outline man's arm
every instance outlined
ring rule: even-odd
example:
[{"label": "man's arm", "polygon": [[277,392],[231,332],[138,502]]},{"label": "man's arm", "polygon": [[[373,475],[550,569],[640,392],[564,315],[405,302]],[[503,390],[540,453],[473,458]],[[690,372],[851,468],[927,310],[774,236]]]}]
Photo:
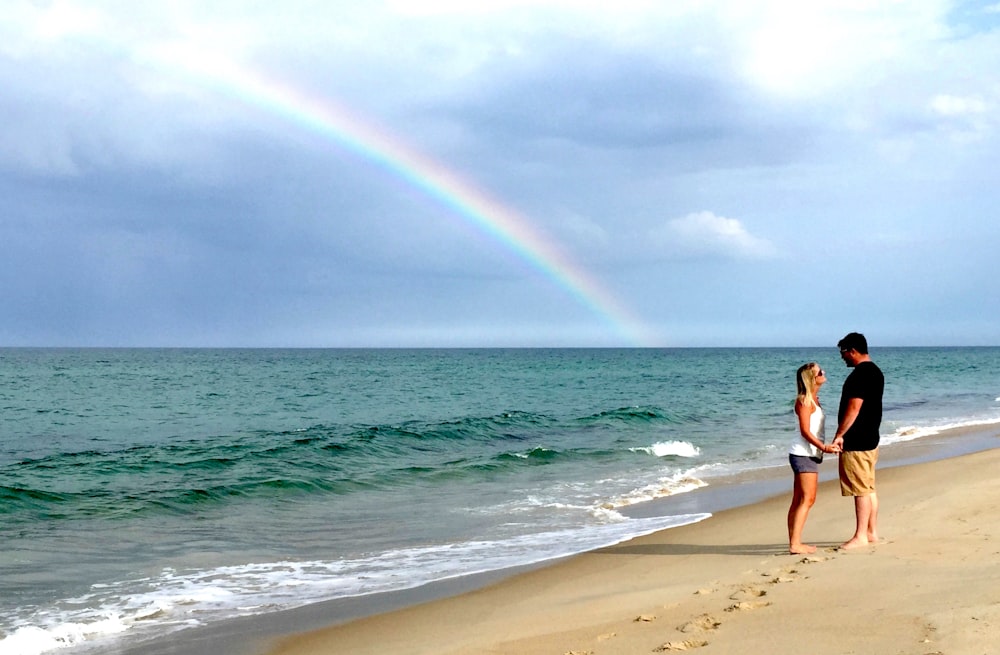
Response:
[{"label": "man's arm", "polygon": [[837,431],[832,442],[834,446],[843,447],[843,436],[851,427],[859,415],[863,402],[863,398],[849,398],[847,404],[844,414],[839,423]]}]

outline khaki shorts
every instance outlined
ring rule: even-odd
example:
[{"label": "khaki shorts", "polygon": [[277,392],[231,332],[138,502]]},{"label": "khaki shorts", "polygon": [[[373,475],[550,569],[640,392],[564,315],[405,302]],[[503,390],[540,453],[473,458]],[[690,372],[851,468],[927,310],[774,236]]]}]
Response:
[{"label": "khaki shorts", "polygon": [[839,462],[839,473],[842,496],[864,496],[875,492],[875,468],[878,458],[878,448],[867,451],[848,451],[840,453]]}]

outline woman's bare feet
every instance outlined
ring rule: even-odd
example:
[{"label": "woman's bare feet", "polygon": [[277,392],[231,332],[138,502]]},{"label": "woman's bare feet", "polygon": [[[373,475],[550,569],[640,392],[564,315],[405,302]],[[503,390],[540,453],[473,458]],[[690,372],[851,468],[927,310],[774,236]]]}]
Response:
[{"label": "woman's bare feet", "polygon": [[811,554],[816,552],[817,547],[811,545],[805,544],[792,544],[789,548],[789,554]]}]

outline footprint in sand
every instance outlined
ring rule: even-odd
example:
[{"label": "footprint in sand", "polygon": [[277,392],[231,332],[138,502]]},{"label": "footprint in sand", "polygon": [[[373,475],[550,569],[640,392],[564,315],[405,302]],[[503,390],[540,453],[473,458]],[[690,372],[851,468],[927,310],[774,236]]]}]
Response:
[{"label": "footprint in sand", "polygon": [[744,586],[729,596],[730,600],[740,601],[758,598],[765,596],[768,592],[751,586]]},{"label": "footprint in sand", "polygon": [[657,619],[655,615],[644,614],[637,616],[634,620],[634,622],[651,622]]},{"label": "footprint in sand", "polygon": [[776,584],[793,582],[799,579],[800,573],[796,568],[789,568],[778,574],[769,581],[770,584]]},{"label": "footprint in sand", "polygon": [[725,609],[726,612],[744,611],[757,609],[771,605],[770,601],[754,601],[756,602],[741,601]]},{"label": "footprint in sand", "polygon": [[808,564],[819,563],[827,561],[829,558],[821,556],[809,556],[804,558],[799,561],[800,564]]},{"label": "footprint in sand", "polygon": [[654,649],[654,652],[680,651],[703,647],[708,645],[709,641],[699,640],[684,640],[686,641],[674,642],[668,642]]},{"label": "footprint in sand", "polygon": [[706,614],[697,618],[682,625],[677,628],[680,632],[687,633],[714,630],[720,626],[722,623],[710,615]]}]

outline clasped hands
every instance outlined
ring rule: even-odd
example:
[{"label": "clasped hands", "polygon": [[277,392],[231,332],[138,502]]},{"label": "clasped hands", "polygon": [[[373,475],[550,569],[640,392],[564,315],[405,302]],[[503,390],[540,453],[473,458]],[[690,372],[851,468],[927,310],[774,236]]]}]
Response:
[{"label": "clasped hands", "polygon": [[829,444],[823,444],[821,450],[825,453],[838,453],[842,452],[843,438],[836,438]]}]

